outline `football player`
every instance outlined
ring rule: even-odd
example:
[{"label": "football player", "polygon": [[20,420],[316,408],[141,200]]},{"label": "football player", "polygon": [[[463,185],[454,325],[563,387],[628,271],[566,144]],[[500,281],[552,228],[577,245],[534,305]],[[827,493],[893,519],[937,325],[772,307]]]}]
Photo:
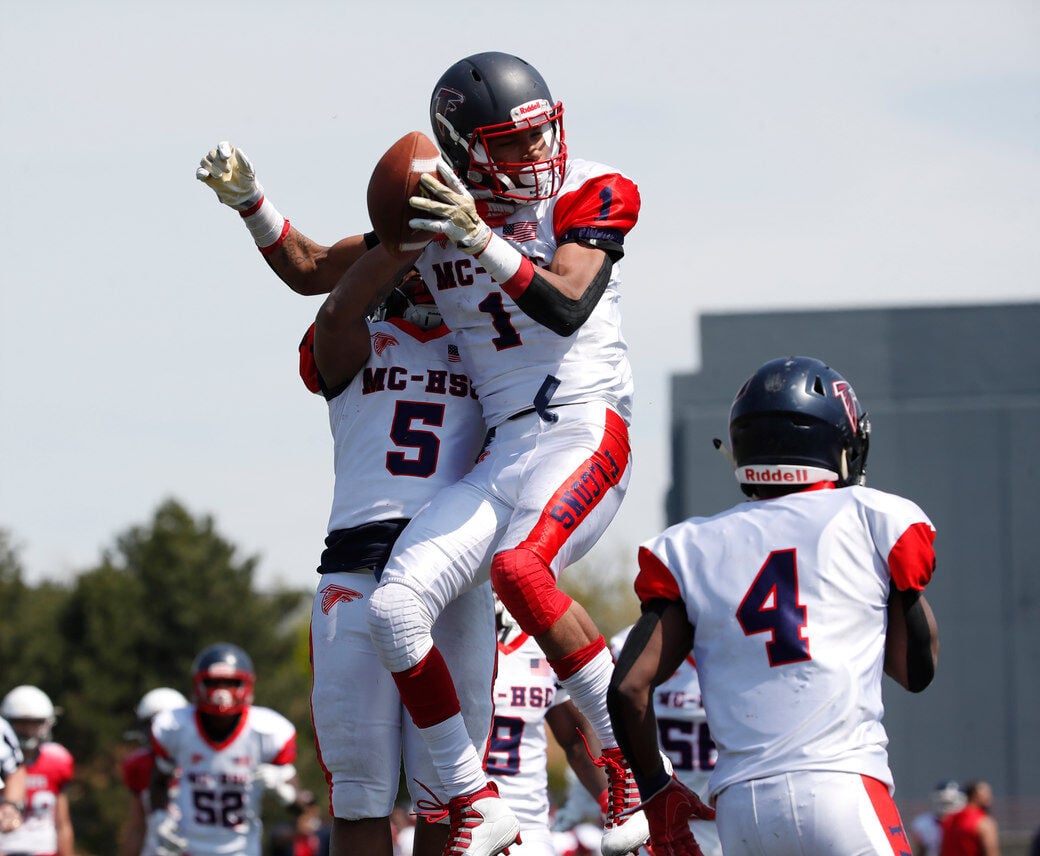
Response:
[{"label": "football player", "polygon": [[730,458],[747,501],[710,518],[689,518],[639,548],[636,587],[643,614],[627,638],[613,676],[608,701],[616,731],[637,777],[657,856],[699,852],[685,820],[697,796],[660,767],[652,693],[692,649],[719,757],[708,784],[726,856],[792,853],[897,853],[911,850],[895,805],[882,718],[882,669],[910,692],[921,692],[933,679],[939,647],[935,619],[922,592],[935,571],[934,527],[919,507],[908,499],[864,486],[870,424],[849,382],[818,359],[791,356],[766,362],[739,388],[729,414]]},{"label": "football player", "polygon": [[[159,712],[151,722],[151,740],[156,759],[149,788],[159,856],[176,856],[187,851],[193,856],[215,856],[226,853],[260,856],[262,849],[261,807],[264,790],[274,790],[286,805],[295,800],[296,731],[291,722],[274,710],[252,704],[256,674],[249,655],[236,645],[220,642],[207,647],[198,654],[192,666],[193,704]],[[176,773],[177,787],[171,790],[172,779]]]},{"label": "football player", "polygon": [[496,597],[496,621],[498,632],[498,668],[494,686],[495,713],[486,765],[489,779],[496,784],[499,793],[519,819],[522,844],[510,846],[510,856],[555,856],[556,851],[549,825],[547,727],[563,751],[582,788],[596,800],[607,790],[606,775],[594,762],[588,747],[596,745],[596,739],[588,724],[560,686],[538,645],[519,626]]},{"label": "football player", "polygon": [[26,780],[25,801],[21,825],[11,831],[0,834],[0,852],[33,856],[74,856],[74,833],[66,790],[74,774],[74,759],[65,747],[51,740],[51,732],[56,720],[56,712],[50,697],[36,686],[22,685],[11,690],[0,703],[0,713],[10,724],[17,736],[25,762]]},{"label": "football player", "polygon": [[179,691],[168,687],[157,687],[145,693],[134,709],[138,728],[124,736],[130,739],[139,739],[147,744],[132,752],[120,763],[123,782],[129,791],[129,806],[121,837],[119,856],[156,856],[156,831],[151,809],[149,790],[155,758],[150,742],[151,721],[159,712],[186,706],[189,702]]},{"label": "football player", "polygon": [[[587,611],[558,588],[556,575],[592,548],[616,513],[629,482],[632,377],[620,328],[620,267],[625,237],[637,220],[640,202],[635,182],[611,166],[567,157],[562,108],[535,67],[514,55],[487,51],[453,63],[434,86],[430,107],[433,133],[444,156],[436,175],[424,175],[411,226],[443,236],[429,244],[415,263],[430,285],[447,325],[454,329],[493,437],[476,467],[413,520],[400,539],[371,605],[371,630],[380,654],[438,763],[443,783],[452,795],[453,837],[479,856],[498,853],[513,842],[518,825],[486,779],[479,755],[468,749],[449,670],[429,630],[444,605],[479,579],[480,566],[466,545],[496,530],[502,531],[491,568],[493,589],[525,632],[536,639],[556,675],[599,738],[611,793],[602,851],[608,856],[629,852],[647,840],[646,820],[640,811],[621,817],[639,801],[631,775],[612,733],[604,698],[613,664],[607,645]],[[483,217],[477,201],[490,198],[515,206],[508,214]]]},{"label": "football player", "polygon": [[[481,449],[485,428],[473,387],[463,367],[457,345],[419,275],[378,247],[374,234],[353,236],[330,248],[320,247],[291,226],[258,234],[279,234],[277,245],[259,245],[272,267],[300,294],[330,293],[300,346],[300,373],[309,390],[326,398],[334,446],[335,488],[312,610],[312,706],[319,759],[328,777],[333,818],[332,856],[360,853],[390,856],[393,845],[389,817],[397,797],[402,759],[414,801],[427,798],[420,783],[445,803],[437,772],[371,642],[367,622],[368,603],[395,540],[410,518],[442,488],[463,476]],[[436,624],[435,635],[460,677],[459,692],[473,746],[483,754],[491,721],[491,686],[495,664],[494,617],[489,584],[477,586],[453,602]],[[226,205],[257,209],[245,219],[270,215],[270,207],[246,155],[223,142],[203,159],[199,175]],[[414,852],[428,856],[444,851],[448,824],[420,824]],[[490,558],[490,538],[482,550]],[[385,282],[397,282],[387,294]]]}]

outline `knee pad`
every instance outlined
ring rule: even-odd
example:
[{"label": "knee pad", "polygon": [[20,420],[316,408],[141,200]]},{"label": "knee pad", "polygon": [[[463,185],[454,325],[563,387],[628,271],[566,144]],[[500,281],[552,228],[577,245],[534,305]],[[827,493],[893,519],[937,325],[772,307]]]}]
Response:
[{"label": "knee pad", "polygon": [[392,673],[402,672],[415,666],[433,647],[432,632],[433,618],[427,606],[411,588],[399,583],[390,582],[378,587],[372,595],[369,606],[368,619],[369,632],[375,648],[384,667]]},{"label": "knee pad", "polygon": [[532,636],[539,636],[548,630],[570,607],[572,599],[558,588],[555,577],[547,564],[530,550],[519,548],[501,552],[494,557],[490,571],[492,586],[500,599],[525,632]]}]

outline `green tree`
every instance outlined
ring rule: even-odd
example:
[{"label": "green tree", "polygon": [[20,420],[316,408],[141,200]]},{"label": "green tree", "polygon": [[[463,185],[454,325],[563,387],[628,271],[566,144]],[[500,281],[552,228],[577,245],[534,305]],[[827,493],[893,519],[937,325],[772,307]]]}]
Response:
[{"label": "green tree", "polygon": [[61,724],[61,739],[77,758],[78,788],[71,800],[79,845],[93,853],[111,853],[128,800],[120,781],[119,762],[130,749],[122,735],[133,723],[132,711],[142,694],[157,685],[173,686],[190,697],[190,667],[197,653],[212,642],[225,641],[239,645],[251,655],[258,673],[256,703],[273,707],[289,717],[300,729],[300,773],[316,787],[320,779],[311,745],[309,710],[309,664],[299,656],[302,621],[306,633],[305,593],[294,591],[258,592],[253,589],[256,557],[239,557],[234,546],[219,535],[211,516],[195,517],[176,500],[163,501],[148,524],[135,526],[117,536],[97,567],[79,575],[58,617],[64,654],[60,700],[66,711]]}]

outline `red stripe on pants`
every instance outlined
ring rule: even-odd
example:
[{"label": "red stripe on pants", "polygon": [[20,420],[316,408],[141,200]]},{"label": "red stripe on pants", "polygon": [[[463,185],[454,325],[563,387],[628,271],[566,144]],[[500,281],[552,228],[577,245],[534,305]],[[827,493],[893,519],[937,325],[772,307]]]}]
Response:
[{"label": "red stripe on pants", "polygon": [[609,489],[619,483],[627,469],[630,453],[628,430],[622,418],[614,410],[607,408],[604,433],[598,449],[566,478],[545,506],[537,522],[527,537],[518,547],[530,549],[549,564],[572,532],[582,521],[587,513],[597,506]]},{"label": "red stripe on pants", "polygon": [[861,775],[861,779],[895,856],[912,856],[912,850],[896,806],[889,793],[888,787],[881,782],[871,777]]}]

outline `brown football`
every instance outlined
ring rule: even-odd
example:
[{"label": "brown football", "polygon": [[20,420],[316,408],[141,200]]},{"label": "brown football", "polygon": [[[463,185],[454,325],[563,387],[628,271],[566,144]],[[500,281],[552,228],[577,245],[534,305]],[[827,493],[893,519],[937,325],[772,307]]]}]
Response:
[{"label": "brown football", "polygon": [[377,163],[372,173],[367,190],[367,202],[370,221],[382,244],[394,255],[423,248],[434,237],[433,233],[411,229],[407,221],[423,214],[409,205],[409,198],[420,194],[420,176],[425,172],[437,175],[437,161],[440,155],[437,147],[424,133],[412,131],[402,137],[390,147]]}]

